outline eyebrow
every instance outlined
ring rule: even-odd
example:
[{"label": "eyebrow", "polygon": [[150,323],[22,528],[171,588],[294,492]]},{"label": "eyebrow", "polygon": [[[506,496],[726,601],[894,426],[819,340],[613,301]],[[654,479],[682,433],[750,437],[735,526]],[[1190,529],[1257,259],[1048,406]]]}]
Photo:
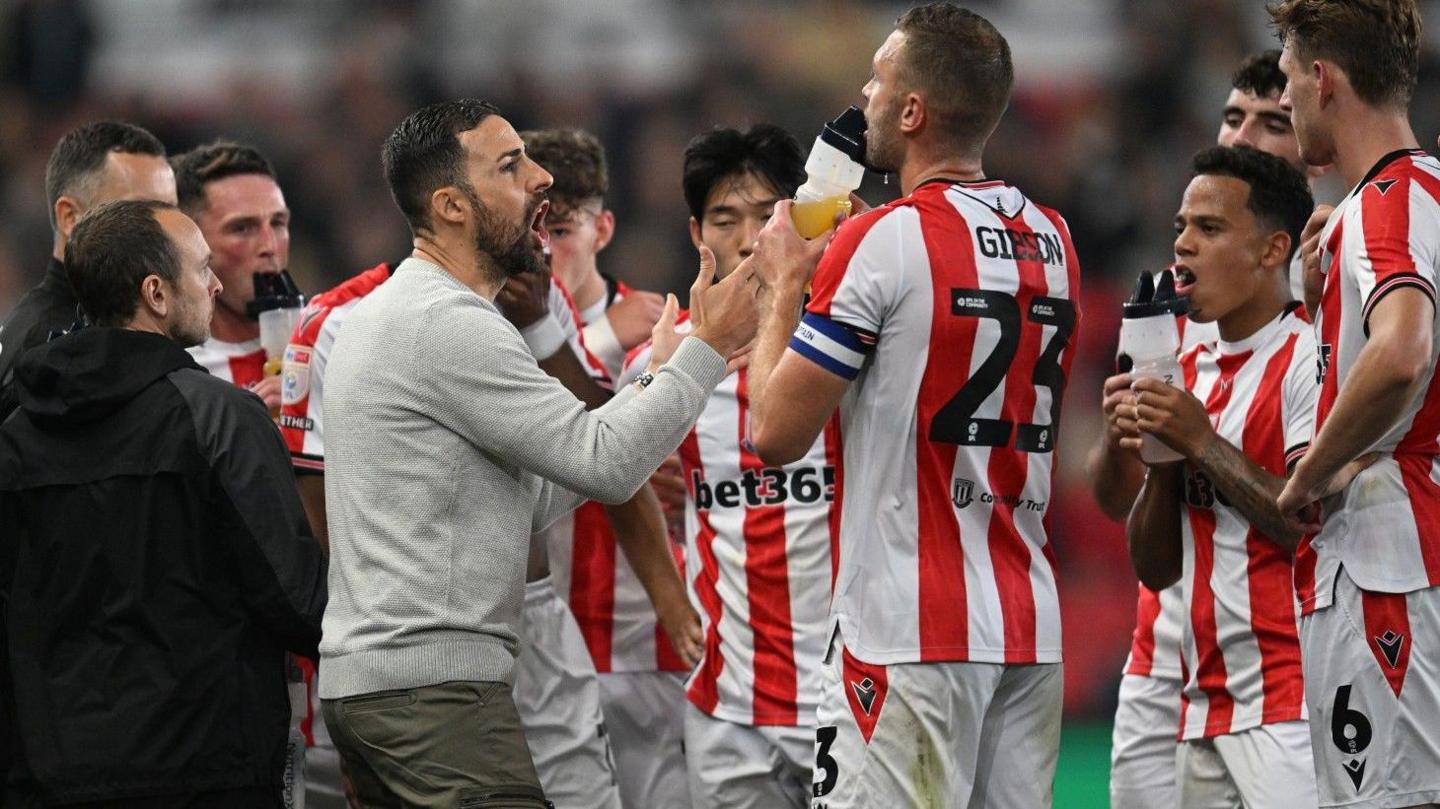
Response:
[{"label": "eyebrow", "polygon": [[1286,126],[1291,126],[1292,122],[1290,117],[1281,113],[1271,112],[1260,112],[1258,114],[1262,119],[1282,123]]},{"label": "eyebrow", "polygon": [[[716,205],[705,210],[705,215],[726,213],[731,214],[737,214],[740,210],[740,206],[728,205]],[[778,196],[773,198],[746,203],[750,207],[761,208],[772,207],[783,198]]]},{"label": "eyebrow", "polygon": [[518,147],[502,154],[498,157],[496,162],[502,162],[508,158],[517,157],[523,154],[523,145],[522,147]]}]

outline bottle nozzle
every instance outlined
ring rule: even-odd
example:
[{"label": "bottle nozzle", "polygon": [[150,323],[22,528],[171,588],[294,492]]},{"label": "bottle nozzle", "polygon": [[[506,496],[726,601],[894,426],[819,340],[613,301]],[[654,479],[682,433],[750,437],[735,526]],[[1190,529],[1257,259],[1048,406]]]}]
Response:
[{"label": "bottle nozzle", "polygon": [[1127,303],[1136,304],[1150,303],[1154,298],[1155,292],[1153,276],[1149,271],[1142,271],[1138,277],[1133,292]]},{"label": "bottle nozzle", "polygon": [[252,319],[259,319],[260,313],[274,309],[289,308],[299,309],[303,304],[303,297],[287,269],[277,273],[257,272],[252,274],[254,290],[254,298],[246,304],[246,314]]},{"label": "bottle nozzle", "polygon": [[835,119],[825,125],[820,136],[821,140],[843,153],[857,164],[864,165],[865,151],[865,136],[867,124],[863,111],[852,105]]},{"label": "bottle nozzle", "polygon": [[1167,268],[1161,272],[1160,276],[1155,288],[1154,296],[1152,300],[1157,303],[1171,303],[1176,300],[1175,287],[1175,279],[1173,270]]}]

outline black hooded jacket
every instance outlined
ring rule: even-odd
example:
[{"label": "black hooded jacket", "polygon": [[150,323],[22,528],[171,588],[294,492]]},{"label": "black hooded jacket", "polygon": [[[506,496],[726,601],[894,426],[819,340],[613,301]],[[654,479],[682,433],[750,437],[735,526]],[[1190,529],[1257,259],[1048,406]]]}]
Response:
[{"label": "black hooded jacket", "polygon": [[26,352],[16,371],[19,408],[0,428],[0,608],[3,612],[0,693],[13,716],[11,781],[57,802],[185,794],[281,784],[289,711],[284,651],[315,657],[326,598],[326,561],[308,529],[284,444],[260,399],[204,372],[177,343],[155,333],[88,327]]}]

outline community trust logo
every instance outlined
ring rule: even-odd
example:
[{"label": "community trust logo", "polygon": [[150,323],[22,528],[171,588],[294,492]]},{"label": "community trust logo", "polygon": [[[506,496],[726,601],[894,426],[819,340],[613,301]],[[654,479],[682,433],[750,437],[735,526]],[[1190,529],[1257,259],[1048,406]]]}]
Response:
[{"label": "community trust logo", "polygon": [[974,481],[963,478],[957,478],[952,481],[952,504],[959,509],[964,509],[977,501],[986,505],[1000,504],[1009,506],[1014,509],[1036,512],[1044,512],[1048,501],[1044,500],[1035,500],[1017,495],[997,495],[991,492],[982,491],[976,496],[976,485]]}]

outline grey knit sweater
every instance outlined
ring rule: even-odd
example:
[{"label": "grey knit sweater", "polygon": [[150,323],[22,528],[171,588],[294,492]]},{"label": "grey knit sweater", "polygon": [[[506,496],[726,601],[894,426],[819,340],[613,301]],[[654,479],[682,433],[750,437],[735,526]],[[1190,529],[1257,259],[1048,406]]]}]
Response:
[{"label": "grey knit sweater", "polygon": [[628,499],[681,441],[726,371],[723,359],[703,342],[689,337],[643,393],[630,386],[604,407],[589,412],[557,382],[539,369],[519,334],[492,304],[436,265],[412,258],[400,264],[393,278],[357,305],[337,339],[326,374],[326,495],[330,533],[329,601],[322,626],[320,696],[328,699],[456,681],[510,681],[517,641],[529,536],[588,498],[614,503]]}]

